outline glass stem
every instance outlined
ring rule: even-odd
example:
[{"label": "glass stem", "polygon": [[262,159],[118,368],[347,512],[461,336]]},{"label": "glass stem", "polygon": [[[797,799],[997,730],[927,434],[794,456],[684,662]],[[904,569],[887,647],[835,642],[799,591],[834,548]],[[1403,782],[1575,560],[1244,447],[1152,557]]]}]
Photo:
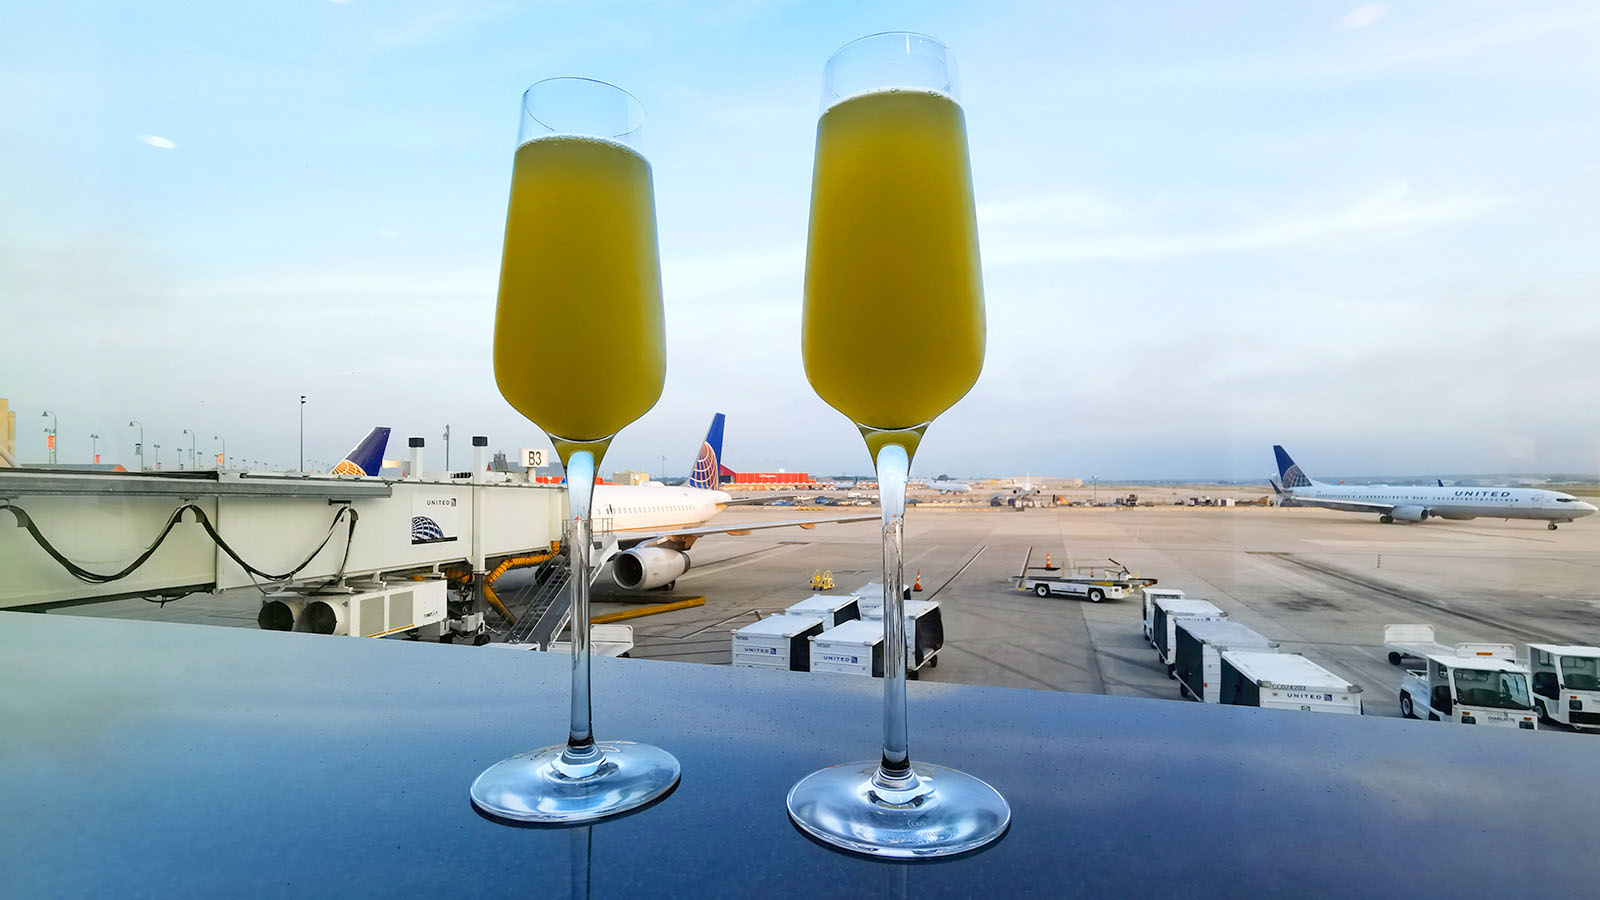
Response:
[{"label": "glass stem", "polygon": [[873,781],[878,788],[896,795],[915,790],[918,782],[912,770],[909,756],[906,711],[906,638],[903,599],[903,533],[906,493],[910,459],[906,449],[899,444],[887,443],[879,451],[875,462],[881,503],[883,532],[882,563],[884,642],[884,708],[882,761]]},{"label": "glass stem", "polygon": [[569,503],[570,531],[568,549],[572,597],[570,623],[572,680],[569,742],[561,757],[562,770],[571,777],[584,777],[598,770],[602,757],[594,741],[591,721],[589,619],[590,560],[592,551],[591,506],[594,485],[595,459],[591,451],[579,450],[572,453],[566,464],[566,486]]}]

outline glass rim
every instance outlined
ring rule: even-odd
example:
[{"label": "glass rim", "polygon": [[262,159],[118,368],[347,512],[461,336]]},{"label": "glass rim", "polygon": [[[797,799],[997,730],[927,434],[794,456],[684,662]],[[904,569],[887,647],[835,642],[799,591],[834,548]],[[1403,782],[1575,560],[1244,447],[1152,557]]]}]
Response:
[{"label": "glass rim", "polygon": [[647,115],[647,109],[641,100],[629,91],[611,82],[585,76],[559,75],[540,79],[528,85],[523,92],[520,104],[523,115],[547,129],[553,134],[573,133],[556,127],[535,114],[529,105],[531,93],[542,85],[546,85],[555,82],[581,82],[608,88],[622,95],[638,114],[638,124],[628,130],[611,135],[596,135],[594,136],[621,141],[642,131]]},{"label": "glass rim", "polygon": [[838,47],[829,57],[830,61],[837,56],[855,45],[874,39],[892,36],[899,37],[912,37],[928,41],[939,46],[948,52],[952,50],[949,45],[939,39],[925,33],[910,31],[903,31],[889,30],[869,34],[856,38]]},{"label": "glass rim", "polygon": [[[938,94],[959,102],[954,51],[940,39],[924,33],[911,31],[880,31],[856,38],[839,47],[828,57],[823,66],[824,80],[822,106],[823,112],[839,103],[863,94],[907,88]],[[943,61],[943,82],[939,84],[907,84],[898,88],[889,84],[881,84],[858,90],[841,90],[831,86],[832,74],[852,52],[862,45],[885,43],[884,39],[914,40],[919,44],[936,48]],[[907,48],[903,58],[912,58],[914,54]]]}]

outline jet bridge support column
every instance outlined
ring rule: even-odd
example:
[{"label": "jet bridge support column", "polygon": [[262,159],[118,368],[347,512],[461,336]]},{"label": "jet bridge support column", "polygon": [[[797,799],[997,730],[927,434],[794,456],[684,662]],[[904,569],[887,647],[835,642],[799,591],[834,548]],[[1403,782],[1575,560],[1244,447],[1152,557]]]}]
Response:
[{"label": "jet bridge support column", "polygon": [[407,476],[413,478],[420,478],[422,474],[424,439],[420,437],[409,437],[410,461]]},{"label": "jet bridge support column", "polygon": [[473,449],[472,498],[471,524],[472,534],[471,544],[473,591],[473,612],[482,615],[486,609],[484,590],[486,567],[482,536],[483,528],[484,503],[483,490],[487,441],[487,436],[474,436],[471,441]]}]

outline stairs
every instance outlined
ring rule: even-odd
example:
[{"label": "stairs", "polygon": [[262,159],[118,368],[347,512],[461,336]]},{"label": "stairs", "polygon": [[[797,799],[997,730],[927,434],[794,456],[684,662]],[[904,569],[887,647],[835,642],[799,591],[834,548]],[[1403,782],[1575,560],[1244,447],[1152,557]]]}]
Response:
[{"label": "stairs", "polygon": [[511,643],[533,643],[542,648],[548,644],[554,633],[563,625],[570,610],[571,594],[568,589],[572,575],[564,551],[543,563],[534,571],[534,576],[511,600],[507,607],[516,610],[517,622],[507,633],[506,642]]},{"label": "stairs", "polygon": [[[543,650],[568,626],[571,614],[572,594],[570,589],[572,577],[567,554],[563,551],[539,566],[533,579],[511,599],[507,607],[517,611],[517,622],[507,634],[506,643],[533,644]],[[615,539],[610,534],[607,520],[607,531],[595,534],[596,552],[590,553],[594,563],[590,573],[591,586],[618,549]],[[563,534],[563,545],[568,547],[570,534]]]}]

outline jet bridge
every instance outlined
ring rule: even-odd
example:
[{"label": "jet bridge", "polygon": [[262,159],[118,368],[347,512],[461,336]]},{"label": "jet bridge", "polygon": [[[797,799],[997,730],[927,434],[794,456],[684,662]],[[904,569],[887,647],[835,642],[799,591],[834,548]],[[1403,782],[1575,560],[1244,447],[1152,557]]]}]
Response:
[{"label": "jet bridge", "polygon": [[[280,599],[300,595],[305,602],[286,604],[294,628],[306,630],[299,614],[318,597],[333,597],[340,611],[360,615],[339,597],[386,591],[400,583],[451,578],[450,614],[455,630],[478,634],[482,627],[481,588],[487,568],[501,560],[546,556],[558,549],[565,508],[564,489],[509,473],[488,473],[480,463],[472,472],[388,480],[368,477],[307,476],[240,472],[75,473],[44,469],[0,469],[0,608],[34,611],[128,597],[171,598],[254,586]],[[335,615],[337,633],[380,633]],[[382,633],[401,631],[386,613]],[[443,587],[424,592],[444,597]]]}]

